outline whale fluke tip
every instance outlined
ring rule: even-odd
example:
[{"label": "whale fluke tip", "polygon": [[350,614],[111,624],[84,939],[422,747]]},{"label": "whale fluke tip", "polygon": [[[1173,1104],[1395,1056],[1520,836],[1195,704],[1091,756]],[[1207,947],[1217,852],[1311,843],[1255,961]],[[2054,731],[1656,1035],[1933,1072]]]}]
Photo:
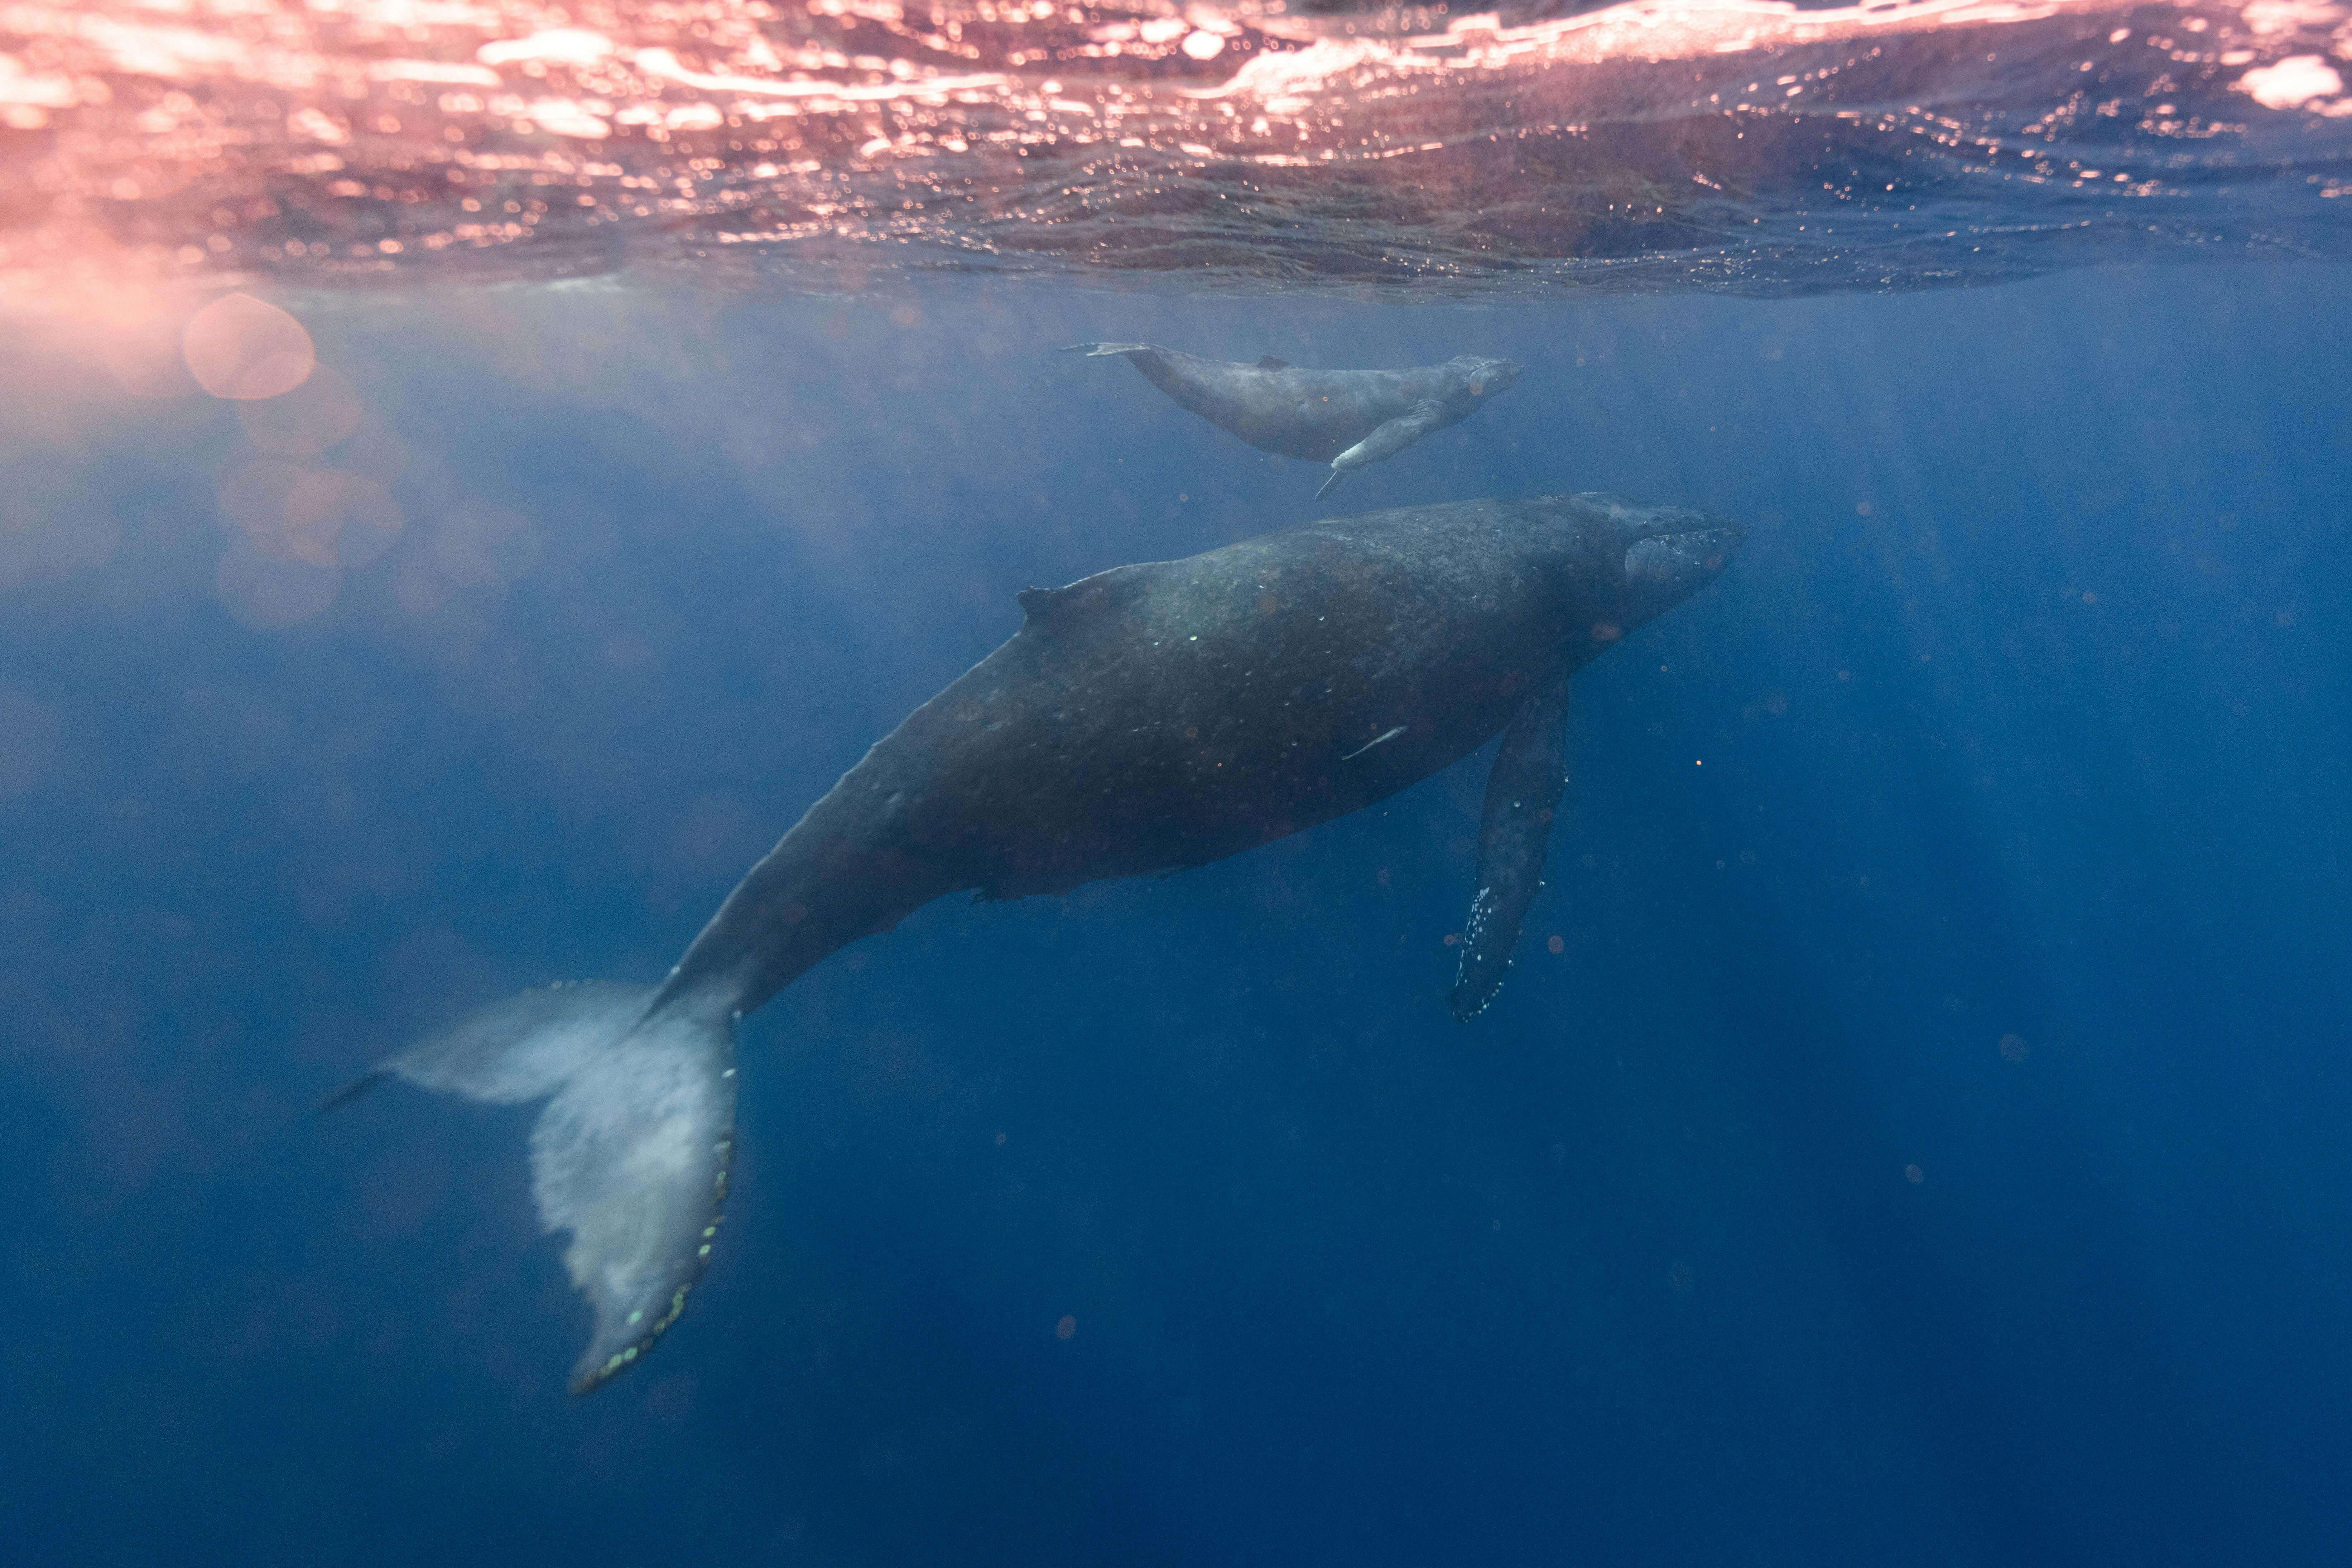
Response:
[{"label": "whale fluke tip", "polygon": [[1154,345],[1138,342],[1089,342],[1065,345],[1056,352],[1067,353],[1081,353],[1089,357],[1110,355],[1122,355],[1140,352],[1153,352]]},{"label": "whale fluke tip", "polygon": [[1447,1000],[1451,1014],[1458,1023],[1470,1024],[1484,1012],[1499,991],[1503,976],[1499,971],[1489,978],[1458,982],[1448,994]]},{"label": "whale fluke tip", "polygon": [[1334,467],[1328,476],[1318,489],[1314,499],[1319,501],[1340,483],[1346,473],[1345,469]]},{"label": "whale fluke tip", "polygon": [[425,1089],[491,1103],[546,1101],[529,1136],[531,1190],[543,1230],[570,1234],[562,1262],[594,1317],[589,1345],[572,1372],[571,1388],[583,1394],[638,1363],[677,1318],[707,1264],[718,1234],[732,1147],[735,1091],[731,1009],[670,1007],[648,1014],[649,988],[593,982],[541,988],[490,1004],[396,1056],[330,1104],[353,1097],[384,1077],[398,1076]]},{"label": "whale fluke tip", "polygon": [[314,1107],[313,1115],[321,1117],[361,1098],[394,1075],[390,1069],[377,1067],[325,1096]]}]

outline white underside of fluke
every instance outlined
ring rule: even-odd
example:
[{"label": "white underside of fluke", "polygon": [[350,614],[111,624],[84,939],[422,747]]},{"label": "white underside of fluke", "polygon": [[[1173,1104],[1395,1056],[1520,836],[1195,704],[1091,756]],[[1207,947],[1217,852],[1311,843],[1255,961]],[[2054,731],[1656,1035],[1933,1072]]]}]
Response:
[{"label": "white underside of fluke", "polygon": [[485,1101],[516,1103],[552,1095],[530,1133],[532,1191],[544,1230],[569,1233],[565,1267],[594,1312],[593,1337],[571,1377],[574,1392],[583,1392],[634,1363],[677,1315],[709,1258],[725,1194],[735,1096],[731,1021],[670,1012],[645,1019],[650,988],[587,982],[537,990],[491,1005],[384,1063],[388,1069],[421,1087]]}]

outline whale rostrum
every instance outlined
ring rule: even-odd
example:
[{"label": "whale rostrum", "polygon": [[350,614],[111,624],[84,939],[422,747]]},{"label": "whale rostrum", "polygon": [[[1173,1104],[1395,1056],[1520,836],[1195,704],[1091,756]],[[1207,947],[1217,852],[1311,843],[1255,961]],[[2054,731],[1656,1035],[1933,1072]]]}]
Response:
[{"label": "whale rostrum", "polygon": [[1354,469],[1391,458],[1431,433],[1458,424],[1517,381],[1523,367],[1513,360],[1459,356],[1443,364],[1399,370],[1323,370],[1297,367],[1269,354],[1252,364],[1205,359],[1147,343],[1090,342],[1070,345],[1062,352],[1122,356],[1177,404],[1263,451],[1329,465],[1330,472],[1316,494],[1319,500]]},{"label": "whale rostrum", "polygon": [[588,984],[538,989],[486,1007],[380,1064],[331,1106],[388,1077],[479,1100],[548,1101],[530,1135],[531,1184],[543,1228],[570,1233],[563,1261],[595,1320],[572,1384],[582,1392],[635,1363],[677,1315],[715,1244],[734,1134],[734,1024],[834,952],[960,889],[994,900],[1064,892],[1096,879],[1201,866],[1379,802],[1504,736],[1486,789],[1473,900],[1450,1005],[1466,1021],[1496,995],[1541,875],[1564,769],[1569,682],[1575,671],[1717,576],[1741,541],[1736,526],[1694,511],[1591,494],[1461,502],[1327,520],[1181,560],[1119,566],[1061,588],[1023,592],[1020,630],[873,746],[744,877],[658,987]]}]

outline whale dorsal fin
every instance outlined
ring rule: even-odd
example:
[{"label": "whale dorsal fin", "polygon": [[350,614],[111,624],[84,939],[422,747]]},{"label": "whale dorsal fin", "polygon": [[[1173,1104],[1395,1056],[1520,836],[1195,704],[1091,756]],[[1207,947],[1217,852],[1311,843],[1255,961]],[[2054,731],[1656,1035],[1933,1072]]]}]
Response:
[{"label": "whale dorsal fin", "polygon": [[1289,363],[1272,354],[1263,355],[1256,363],[1256,368],[1266,370],[1279,370],[1292,368]]},{"label": "whale dorsal fin", "polygon": [[1091,620],[1126,603],[1140,585],[1141,564],[1118,567],[1057,588],[1030,587],[1020,591],[1015,596],[1024,614],[1024,628],[1059,629]]},{"label": "whale dorsal fin", "polygon": [[1066,618],[1074,606],[1064,602],[1074,596],[1080,584],[1071,584],[1064,587],[1053,588],[1032,586],[1020,591],[1014,595],[1024,613],[1024,629],[1034,626],[1049,628]]}]

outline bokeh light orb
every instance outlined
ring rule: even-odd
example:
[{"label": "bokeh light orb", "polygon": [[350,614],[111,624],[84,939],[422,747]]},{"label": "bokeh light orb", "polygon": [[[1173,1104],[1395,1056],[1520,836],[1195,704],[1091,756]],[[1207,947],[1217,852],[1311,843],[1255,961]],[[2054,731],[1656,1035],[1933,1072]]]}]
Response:
[{"label": "bokeh light orb", "polygon": [[333,605],[341,585],[342,568],[332,562],[265,554],[241,541],[232,544],[220,560],[215,574],[215,595],[228,613],[242,625],[256,631],[279,631],[317,616]]},{"label": "bokeh light orb", "polygon": [[201,387],[216,397],[242,401],[273,398],[292,391],[309,378],[318,361],[311,337],[294,315],[244,293],[230,293],[209,303],[189,321],[181,340],[186,365]]},{"label": "bokeh light orb", "polygon": [[320,453],[351,437],[362,422],[365,410],[354,388],[331,367],[319,364],[299,386],[274,398],[243,400],[236,413],[249,440],[262,452],[281,457],[306,456]]}]

